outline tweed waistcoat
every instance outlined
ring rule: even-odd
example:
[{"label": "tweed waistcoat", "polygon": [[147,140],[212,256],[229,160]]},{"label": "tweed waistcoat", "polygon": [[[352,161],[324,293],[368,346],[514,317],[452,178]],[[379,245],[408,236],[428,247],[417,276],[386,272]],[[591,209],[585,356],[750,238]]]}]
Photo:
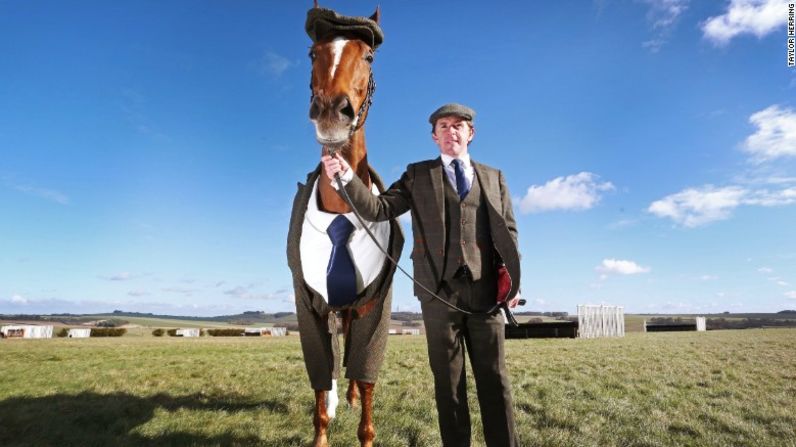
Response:
[{"label": "tweed waistcoat", "polygon": [[484,269],[494,269],[494,252],[489,223],[489,217],[486,202],[482,196],[480,182],[476,175],[469,192],[462,200],[450,183],[445,180],[445,203],[447,243],[446,248],[446,260],[443,279],[451,279],[460,267],[467,266],[472,274],[472,279],[478,281],[484,274]]}]

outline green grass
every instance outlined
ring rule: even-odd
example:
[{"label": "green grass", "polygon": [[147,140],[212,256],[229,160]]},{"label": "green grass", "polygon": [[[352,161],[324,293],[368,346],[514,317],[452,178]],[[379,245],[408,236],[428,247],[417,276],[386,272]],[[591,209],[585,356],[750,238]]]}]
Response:
[{"label": "green grass", "polygon": [[[306,446],[312,438],[311,412],[313,397],[304,369],[298,338],[208,338],[190,339],[142,337],[98,339],[0,340],[0,446],[198,445]],[[518,432],[525,446],[796,446],[796,329],[631,334],[621,339],[581,340],[577,339],[507,340],[507,359],[513,385]],[[375,420],[378,446],[438,446],[439,442],[433,396],[433,386],[423,337],[391,337],[387,357],[376,390]],[[355,446],[358,411],[341,407],[329,430],[332,446]],[[475,446],[483,446],[478,406],[470,373],[470,394]]]}]

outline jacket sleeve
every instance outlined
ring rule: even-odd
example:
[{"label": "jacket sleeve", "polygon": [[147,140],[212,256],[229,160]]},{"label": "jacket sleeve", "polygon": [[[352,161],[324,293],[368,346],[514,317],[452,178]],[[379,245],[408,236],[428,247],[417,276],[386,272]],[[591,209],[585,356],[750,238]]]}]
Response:
[{"label": "jacket sleeve", "polygon": [[508,230],[518,251],[519,250],[517,225],[515,219],[510,194],[503,175],[502,171],[499,171],[499,179],[502,208],[502,213]]},{"label": "jacket sleeve", "polygon": [[356,208],[365,219],[371,221],[383,221],[396,218],[410,209],[412,201],[412,192],[413,177],[409,173],[411,169],[411,164],[398,181],[394,183],[384,192],[376,196],[367,188],[359,177],[355,175],[351,181],[344,188]]}]

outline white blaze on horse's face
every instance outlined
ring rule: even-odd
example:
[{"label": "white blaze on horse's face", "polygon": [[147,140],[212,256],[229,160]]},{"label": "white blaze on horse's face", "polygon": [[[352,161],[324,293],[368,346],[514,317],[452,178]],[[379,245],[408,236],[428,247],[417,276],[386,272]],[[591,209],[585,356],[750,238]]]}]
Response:
[{"label": "white blaze on horse's face", "polygon": [[310,52],[312,63],[312,76],[311,85],[313,96],[310,108],[310,119],[314,123],[318,142],[325,146],[340,146],[346,144],[361,118],[358,113],[367,95],[373,52],[369,46],[360,40],[337,37],[320,41],[313,45]]},{"label": "white blaze on horse's face", "polygon": [[333,80],[335,75],[336,70],[339,65],[342,55],[344,49],[350,40],[340,37],[333,39],[332,45],[333,63],[330,72],[330,79]]}]

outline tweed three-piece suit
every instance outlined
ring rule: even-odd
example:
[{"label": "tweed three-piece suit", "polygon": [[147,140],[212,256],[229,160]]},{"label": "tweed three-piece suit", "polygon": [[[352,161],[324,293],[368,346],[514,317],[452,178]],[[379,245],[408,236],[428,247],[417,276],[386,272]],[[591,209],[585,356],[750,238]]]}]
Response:
[{"label": "tweed three-piece suit", "polygon": [[[316,390],[331,390],[333,381],[339,378],[341,349],[338,344],[338,326],[335,314],[336,308],[330,307],[321,294],[311,288],[304,279],[300,249],[303,223],[308,204],[321,171],[320,165],[313,172],[309,173],[304,184],[298,182],[298,189],[294,199],[287,243],[288,264],[292,272],[300,338],[306,368],[312,388]],[[375,384],[385,353],[391,312],[392,278],[396,267],[388,261],[383,264],[378,275],[357,297],[348,307],[355,309],[355,318],[351,323],[345,346],[343,363],[346,367],[346,378]],[[390,223],[390,235],[387,250],[394,259],[399,260],[404,241],[400,225],[393,219]],[[378,175],[370,168],[370,178],[380,192],[384,187]],[[356,310],[375,299],[375,304],[365,315],[360,315]]]},{"label": "tweed three-piece suit", "polygon": [[503,350],[504,324],[501,315],[477,314],[495,305],[497,286],[496,267],[501,263],[505,265],[512,280],[509,300],[516,295],[520,282],[520,263],[517,245],[517,231],[510,196],[501,171],[472,161],[475,176],[470,191],[462,199],[446,177],[441,157],[409,165],[400,179],[379,196],[372,195],[356,175],[345,187],[353,202],[365,219],[375,221],[391,219],[411,210],[414,241],[412,255],[415,280],[458,306],[477,313],[467,315],[450,309],[416,284],[414,292],[421,302],[428,346],[429,359],[435,382],[435,394],[443,446],[470,446],[470,421],[467,403],[464,357],[468,352],[474,373],[487,446],[518,446],[514,425],[511,393]]}]

